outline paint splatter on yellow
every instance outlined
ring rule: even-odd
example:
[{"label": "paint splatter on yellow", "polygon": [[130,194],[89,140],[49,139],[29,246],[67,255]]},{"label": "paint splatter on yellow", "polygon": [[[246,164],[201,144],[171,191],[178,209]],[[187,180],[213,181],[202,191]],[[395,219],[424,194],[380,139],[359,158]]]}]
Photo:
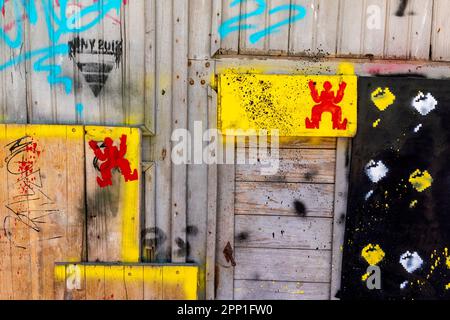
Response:
[{"label": "paint splatter on yellow", "polygon": [[417,200],[414,200],[411,202],[409,207],[411,208],[415,208],[417,206],[418,202]]},{"label": "paint splatter on yellow", "polygon": [[383,111],[393,104],[396,99],[396,96],[387,87],[383,89],[380,87],[374,91],[372,92],[371,97],[372,101],[375,105],[380,111]]},{"label": "paint splatter on yellow", "polygon": [[422,192],[428,188],[432,185],[433,179],[429,172],[425,170],[423,172],[418,169],[410,175],[409,180],[409,181],[412,185],[417,191]]},{"label": "paint splatter on yellow", "polygon": [[[357,77],[353,75],[330,76],[280,75],[236,74],[220,74],[218,86],[219,90],[218,99],[219,114],[218,127],[222,132],[231,135],[248,135],[246,131],[253,130],[255,136],[260,129],[270,131],[278,128],[280,137],[293,136],[291,137],[305,136],[328,137],[352,137],[356,134],[357,124]],[[342,109],[342,119],[348,119],[346,130],[333,129],[331,112],[324,112],[318,129],[312,129],[306,128],[306,118],[311,118],[313,106],[318,105],[311,96],[310,81],[316,83],[316,89],[321,93],[326,82],[331,83],[333,92],[336,96],[340,84],[344,82],[347,84],[344,95],[343,100],[336,104]]]},{"label": "paint splatter on yellow", "polygon": [[361,255],[369,264],[370,265],[376,265],[384,259],[385,254],[384,252],[378,244],[372,245],[374,244],[368,244],[367,246],[362,249]]},{"label": "paint splatter on yellow", "polygon": [[378,127],[378,126],[381,121],[381,119],[377,119],[373,124],[374,129],[375,128]]}]

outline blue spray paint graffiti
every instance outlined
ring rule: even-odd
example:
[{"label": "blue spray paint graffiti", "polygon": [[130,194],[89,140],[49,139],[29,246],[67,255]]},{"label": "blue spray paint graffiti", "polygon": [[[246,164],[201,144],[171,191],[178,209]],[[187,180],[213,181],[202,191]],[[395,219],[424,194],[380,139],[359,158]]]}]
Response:
[{"label": "blue spray paint graffiti", "polygon": [[[285,5],[281,5],[269,10],[268,14],[270,15],[285,11],[288,13],[288,18],[271,25],[264,29],[251,34],[250,33],[249,40],[252,45],[253,44],[259,41],[263,38],[269,35],[280,31],[280,27],[294,23],[304,18],[307,13],[305,7],[293,4],[287,4]],[[249,18],[265,14],[267,10],[267,5],[266,0],[250,0],[255,2],[256,2],[257,6],[255,10],[231,18],[223,22],[219,28],[219,34],[221,38],[225,38],[231,33],[241,30],[258,29],[257,25],[245,23]],[[230,3],[230,7],[234,7],[249,0],[234,0]]]},{"label": "blue spray paint graffiti", "polygon": [[[69,34],[77,35],[94,27],[100,22],[114,9],[119,15],[121,6],[123,0],[113,0],[93,1],[92,5],[87,5],[71,14],[68,14],[69,0],[59,0],[59,5],[57,9],[53,4],[54,0],[41,0],[43,13],[41,19],[45,19],[48,37],[52,46],[32,50],[13,57],[10,61],[0,62],[0,72],[29,60],[35,59],[33,65],[34,72],[45,72],[48,74],[47,79],[50,85],[54,85],[59,84],[63,85],[67,94],[71,93],[73,85],[72,78],[62,75],[62,67],[53,63],[52,59],[58,56],[69,54],[69,45],[60,41],[62,36]],[[0,41],[2,41],[9,47],[13,49],[18,49],[24,46],[23,39],[26,18],[31,25],[35,25],[38,21],[39,17],[37,7],[36,0],[9,0],[13,2],[13,7],[15,22],[15,37],[11,37],[3,28],[0,28]],[[8,0],[0,0],[0,10],[5,4]]]}]

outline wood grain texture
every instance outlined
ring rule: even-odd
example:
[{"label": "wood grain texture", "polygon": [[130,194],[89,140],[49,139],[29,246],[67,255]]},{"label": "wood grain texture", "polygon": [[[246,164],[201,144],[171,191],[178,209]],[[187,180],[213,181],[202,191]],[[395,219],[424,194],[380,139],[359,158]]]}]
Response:
[{"label": "wood grain texture", "polygon": [[[274,175],[265,176],[261,175],[261,169],[263,165],[259,163],[255,165],[247,164],[238,164],[236,167],[236,181],[281,182],[303,182],[326,183],[334,183],[335,152],[331,150],[290,149],[281,149],[279,153],[280,157],[279,168],[278,172]],[[247,151],[241,148],[237,148],[237,155],[242,157]]]},{"label": "wood grain texture", "polygon": [[287,281],[329,282],[331,269],[330,265],[331,255],[331,251],[327,250],[308,250],[286,249],[248,248],[236,248],[235,255],[236,259],[235,276],[235,280],[254,280]]},{"label": "wood grain texture", "polygon": [[327,250],[331,249],[332,220],[328,218],[311,218],[291,217],[269,216],[259,216],[239,215],[235,217],[235,235],[236,233],[235,247],[277,248],[276,249],[292,248],[316,250],[316,249]]},{"label": "wood grain texture", "polygon": [[[236,187],[235,214],[262,215],[296,216],[303,215],[317,217],[332,217],[334,193],[334,186],[331,184],[281,183],[263,182],[237,182]],[[305,212],[301,211],[303,204]]]},{"label": "wood grain texture", "polygon": [[235,298],[237,300],[327,300],[329,297],[329,284],[325,283],[295,282],[271,281],[245,280],[235,280],[234,284]]}]

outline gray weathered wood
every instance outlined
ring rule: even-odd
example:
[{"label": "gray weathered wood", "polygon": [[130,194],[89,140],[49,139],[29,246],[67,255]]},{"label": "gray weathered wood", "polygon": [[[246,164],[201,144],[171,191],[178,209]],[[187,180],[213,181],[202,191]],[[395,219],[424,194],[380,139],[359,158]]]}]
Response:
[{"label": "gray weathered wood", "polygon": [[327,250],[309,250],[285,249],[248,248],[236,248],[235,257],[236,261],[235,274],[235,279],[240,280],[256,280],[287,281],[328,282],[330,281],[331,266],[330,268],[331,251]]},{"label": "gray weathered wood", "polygon": [[343,251],[345,226],[345,219],[347,211],[347,201],[349,182],[350,163],[349,163],[351,155],[351,142],[349,139],[341,138],[338,141],[338,145],[336,153],[336,178],[334,202],[333,238],[332,258],[331,269],[332,267],[331,278],[330,296],[333,299],[340,288],[341,276],[342,255]]},{"label": "gray weathered wood", "polygon": [[283,249],[286,248],[306,249],[317,250],[315,249],[327,250],[331,250],[332,228],[332,220],[329,218],[309,218],[293,217],[246,215],[239,215],[235,217],[235,247],[275,248]]},{"label": "gray weathered wood", "polygon": [[259,182],[236,182],[236,197],[235,210],[236,214],[248,214],[290,216],[297,216],[303,213],[296,211],[295,201],[300,202],[306,208],[305,216],[322,217],[332,217],[334,193],[334,186],[331,184],[310,184]]},{"label": "gray weathered wood", "polygon": [[234,284],[235,286],[235,299],[238,300],[327,300],[329,297],[329,289],[330,285],[326,283],[298,282],[268,281],[246,280],[235,280]]}]

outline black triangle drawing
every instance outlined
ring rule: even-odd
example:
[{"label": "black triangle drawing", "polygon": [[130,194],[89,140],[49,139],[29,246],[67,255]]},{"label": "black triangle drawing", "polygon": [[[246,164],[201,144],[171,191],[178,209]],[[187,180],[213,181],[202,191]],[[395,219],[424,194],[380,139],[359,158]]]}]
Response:
[{"label": "black triangle drawing", "polygon": [[100,93],[109,77],[109,73],[114,69],[114,63],[84,63],[78,62],[77,65],[78,69],[80,70],[96,98]]}]

